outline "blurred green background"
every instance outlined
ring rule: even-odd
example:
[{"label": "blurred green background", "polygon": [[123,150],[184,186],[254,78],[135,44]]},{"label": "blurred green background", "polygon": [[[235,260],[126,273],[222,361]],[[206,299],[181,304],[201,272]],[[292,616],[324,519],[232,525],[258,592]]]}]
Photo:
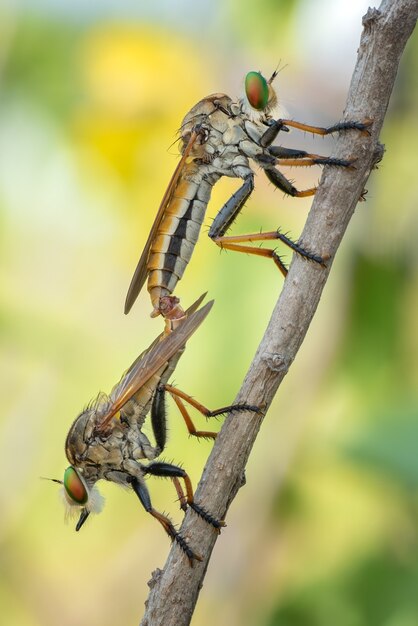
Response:
[{"label": "blurred green background", "polygon": [[[368,1],[318,0],[155,0],[151,3],[128,0],[87,3],[80,0],[9,0],[0,9],[0,371],[2,407],[0,422],[0,621],[9,626],[108,626],[138,623],[151,571],[163,565],[170,545],[159,525],[144,512],[134,496],[111,484],[101,486],[107,502],[104,512],[78,532],[65,523],[57,485],[40,480],[40,475],[60,478],[67,464],[63,448],[68,428],[85,404],[101,390],[108,392],[132,361],[159,333],[162,321],[149,319],[150,305],[145,291],[127,318],[122,311],[127,287],[161,198],[177,160],[176,132],[186,111],[203,96],[217,91],[239,96],[246,71],[256,69],[269,76],[279,62],[287,65],[276,81],[281,103],[290,117],[319,125],[340,120]],[[413,626],[418,624],[418,386],[417,155],[418,44],[415,37],[405,53],[382,136],[388,152],[368,183],[367,203],[359,203],[308,336],[266,419],[248,466],[247,480],[228,516],[228,527],[219,539],[194,618],[193,625],[268,626]],[[191,341],[174,377],[176,384],[212,408],[232,401],[253,355],[283,282],[272,262],[219,251],[204,234],[177,293],[187,305],[206,290],[217,302],[209,318]],[[298,237],[311,201],[285,198],[258,175],[255,192],[233,230],[236,234],[280,226]],[[180,416],[170,404],[170,440],[164,457],[184,464],[196,485],[211,444],[189,440]],[[181,521],[171,485],[149,479],[154,506]],[[292,132],[285,145],[332,154],[333,143]],[[207,224],[238,183],[222,180],[216,187],[207,215]],[[318,181],[320,171],[290,171],[300,189]]]}]

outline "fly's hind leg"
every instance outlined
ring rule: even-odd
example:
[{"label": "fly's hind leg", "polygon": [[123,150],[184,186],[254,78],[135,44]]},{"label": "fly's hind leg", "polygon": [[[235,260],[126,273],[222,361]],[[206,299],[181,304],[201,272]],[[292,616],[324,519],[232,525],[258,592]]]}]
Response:
[{"label": "fly's hind leg", "polygon": [[244,235],[230,236],[219,238],[216,243],[224,249],[233,250],[267,258],[272,258],[284,277],[287,276],[288,270],[281,258],[274,249],[264,248],[255,248],[251,246],[243,245],[245,241],[249,243],[272,240],[277,240],[282,242],[304,259],[311,261],[325,267],[327,261],[329,257],[319,255],[305,248],[299,243],[294,241],[278,230],[264,233],[256,233]]},{"label": "fly's hind leg", "polygon": [[[152,462],[147,466],[142,467],[143,473],[159,477],[171,478],[174,484],[183,510],[188,506],[193,509],[196,513],[210,525],[219,533],[221,529],[226,524],[221,520],[217,520],[214,516],[201,506],[195,503],[194,498],[193,490],[190,478],[183,468],[166,462]],[[184,493],[179,480],[181,478],[184,482],[186,493]]]},{"label": "fly's hind leg", "polygon": [[[223,206],[216,216],[209,230],[209,237],[221,248],[272,258],[279,269],[285,277],[287,273],[287,269],[280,257],[276,254],[274,250],[258,249],[254,249],[249,246],[238,245],[230,240],[236,240],[236,237],[229,237],[224,235],[230,226],[231,226],[253,190],[254,186],[254,179],[253,175],[248,175],[245,179],[243,184],[238,190]],[[247,241],[244,235],[242,241]]]},{"label": "fly's hind leg", "polygon": [[[298,243],[293,241],[278,230],[272,232],[233,236],[225,236],[226,232],[236,218],[239,212],[253,190],[253,176],[249,175],[240,188],[225,204],[216,216],[209,231],[209,236],[220,248],[254,255],[272,259],[285,278],[288,271],[286,265],[274,249],[256,248],[243,244],[271,240],[279,240],[306,259],[324,265],[326,259],[321,256],[306,249]],[[301,196],[315,194],[315,188],[300,193],[275,167],[264,165],[266,174],[275,185],[290,195]]]},{"label": "fly's hind leg", "polygon": [[231,197],[220,210],[213,221],[208,233],[210,238],[214,240],[219,236],[223,236],[233,223],[254,189],[254,176],[250,173],[244,180],[242,185]]},{"label": "fly's hind leg", "polygon": [[194,436],[198,438],[215,439],[217,435],[216,432],[196,430],[195,426],[185,405],[185,402],[192,406],[207,418],[225,415],[230,412],[247,411],[261,413],[259,408],[245,403],[241,404],[230,405],[214,410],[209,409],[189,395],[173,386],[166,384],[159,387],[157,393],[162,395],[168,392],[175,402],[185,422],[189,435]]}]

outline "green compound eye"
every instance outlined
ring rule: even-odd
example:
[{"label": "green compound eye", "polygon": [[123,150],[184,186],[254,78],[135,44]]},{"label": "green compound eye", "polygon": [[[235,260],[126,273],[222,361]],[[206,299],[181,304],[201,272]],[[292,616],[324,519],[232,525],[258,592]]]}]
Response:
[{"label": "green compound eye", "polygon": [[260,72],[251,71],[246,75],[245,82],[245,90],[248,101],[253,108],[257,110],[262,110],[267,106],[269,97],[269,91],[267,82]]},{"label": "green compound eye", "polygon": [[76,503],[81,505],[86,503],[88,499],[88,493],[86,488],[83,482],[74,468],[71,466],[65,470],[64,477],[64,487],[70,499]]}]

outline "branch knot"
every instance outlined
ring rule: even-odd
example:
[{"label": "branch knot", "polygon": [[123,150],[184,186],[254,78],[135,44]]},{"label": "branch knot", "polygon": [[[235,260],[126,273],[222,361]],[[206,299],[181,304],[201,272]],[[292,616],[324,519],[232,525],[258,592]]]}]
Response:
[{"label": "branch knot", "polygon": [[375,8],[372,8],[370,6],[367,12],[363,17],[362,20],[362,24],[365,30],[371,30],[371,29],[376,21],[377,22],[381,17],[381,11]]},{"label": "branch knot", "polygon": [[266,363],[268,368],[272,371],[277,372],[282,372],[286,374],[290,366],[291,362],[289,358],[284,355],[277,353],[266,353],[264,359]]}]

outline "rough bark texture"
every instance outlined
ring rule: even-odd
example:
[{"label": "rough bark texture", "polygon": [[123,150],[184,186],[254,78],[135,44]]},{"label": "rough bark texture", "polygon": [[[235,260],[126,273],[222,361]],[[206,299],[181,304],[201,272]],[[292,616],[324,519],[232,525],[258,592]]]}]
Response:
[{"label": "rough bark texture", "polygon": [[[339,137],[335,156],[341,158],[357,156],[356,169],[351,171],[329,167],[325,169],[301,238],[305,246],[330,257],[326,270],[295,256],[268,326],[236,400],[268,408],[280,384],[287,372],[306,334],[328,276],[333,259],[373,166],[383,156],[383,148],[378,141],[403,50],[414,28],[418,14],[418,0],[383,0],[379,9],[369,9],[363,20],[363,29],[357,60],[348,95],[344,119],[359,120],[370,117],[373,121],[370,137],[354,132],[347,132]],[[177,545],[173,545],[164,570],[157,570],[149,584],[151,589],[141,626],[185,626],[190,623],[217,534],[192,511],[188,511],[181,529],[182,533],[205,559],[192,568]],[[196,493],[196,501],[219,518],[224,517],[242,482],[246,463],[261,424],[263,417],[247,413],[228,416],[215,443]]]}]

